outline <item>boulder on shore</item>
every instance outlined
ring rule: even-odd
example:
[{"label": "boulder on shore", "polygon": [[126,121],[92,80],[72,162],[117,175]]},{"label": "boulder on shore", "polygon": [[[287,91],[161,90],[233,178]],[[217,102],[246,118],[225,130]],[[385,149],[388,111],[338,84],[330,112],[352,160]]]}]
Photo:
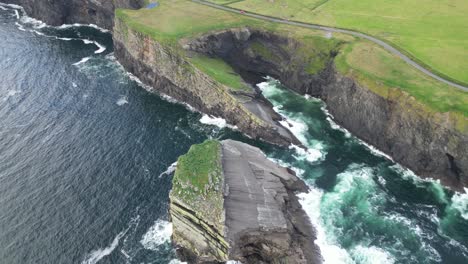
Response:
[{"label": "boulder on shore", "polygon": [[244,263],[322,263],[318,247],[314,243],[315,233],[295,194],[309,189],[290,169],[282,167],[267,158],[259,149],[238,141],[228,140],[221,141],[209,140],[201,144],[192,146],[188,153],[180,157],[173,181],[173,188],[170,194],[170,214],[173,225],[173,242],[176,246],[180,258],[190,263],[222,263],[232,259]]}]

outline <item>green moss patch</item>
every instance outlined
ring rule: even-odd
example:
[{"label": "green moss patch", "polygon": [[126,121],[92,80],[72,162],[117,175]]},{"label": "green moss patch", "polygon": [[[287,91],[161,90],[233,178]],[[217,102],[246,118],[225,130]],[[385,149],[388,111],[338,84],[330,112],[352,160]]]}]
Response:
[{"label": "green moss patch", "polygon": [[183,155],[178,159],[177,168],[175,172],[171,194],[171,198],[176,200],[186,206],[204,219],[213,224],[218,225],[222,228],[222,223],[224,218],[223,211],[223,176],[221,160],[221,145],[219,141],[211,140],[204,141],[204,143],[192,146],[187,154]]},{"label": "green moss patch", "polygon": [[250,91],[251,89],[243,80],[240,75],[236,73],[232,67],[224,61],[222,59],[209,57],[201,54],[197,54],[189,59],[197,68],[201,70],[220,83],[226,85],[231,89],[235,91]]},{"label": "green moss patch", "polygon": [[267,60],[276,62],[277,61],[280,59],[267,47],[262,43],[259,41],[255,41],[251,43],[250,47],[255,54],[258,55]]},{"label": "green moss patch", "polygon": [[[341,34],[334,33],[326,37],[324,32],[300,27],[263,21],[209,7],[186,0],[159,0],[160,7],[152,9],[130,10],[117,10],[117,17],[123,21],[132,29],[148,35],[157,41],[165,45],[170,46],[179,51],[181,56],[186,56],[185,52],[178,43],[182,39],[192,38],[215,31],[243,27],[267,31],[296,40],[301,45],[294,47],[285,45],[284,49],[294,48],[295,56],[301,59],[293,61],[302,65],[291,65],[292,69],[299,66],[303,67],[303,62],[306,61],[306,71],[311,74],[319,73],[333,59],[339,71],[356,79],[362,84],[380,95],[387,98],[391,94],[397,94],[389,90],[399,89],[415,99],[430,113],[449,113],[452,120],[456,120],[458,127],[467,127],[468,105],[468,93],[459,90],[444,84],[425,75],[390,53],[371,42]],[[188,59],[196,67],[210,76],[215,80],[235,90],[243,90],[245,87],[240,76],[234,73],[231,67],[221,60],[203,56]],[[261,56],[274,60],[274,55],[263,43],[253,43],[252,50]],[[308,10],[319,10],[335,1],[330,1],[316,9],[314,7],[323,2],[319,0],[311,0]],[[287,1],[288,11],[294,7],[305,6],[292,1]],[[275,5],[280,3],[285,1],[275,1]],[[458,58],[462,58],[463,53],[459,53]],[[424,43],[435,43],[433,40]],[[336,53],[340,54],[336,57],[332,56]],[[277,8],[273,10],[287,10]],[[297,12],[297,16],[304,15]],[[362,17],[360,13],[355,17]]]}]

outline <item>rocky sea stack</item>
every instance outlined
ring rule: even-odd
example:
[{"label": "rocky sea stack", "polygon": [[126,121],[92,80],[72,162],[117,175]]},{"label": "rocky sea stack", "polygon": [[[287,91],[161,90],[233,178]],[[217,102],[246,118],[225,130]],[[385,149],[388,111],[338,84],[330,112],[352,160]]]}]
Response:
[{"label": "rocky sea stack", "polygon": [[181,259],[190,263],[222,263],[232,259],[244,263],[322,263],[318,247],[314,244],[315,234],[308,218],[294,193],[307,191],[307,186],[290,170],[280,166],[271,161],[257,148],[232,140],[218,141],[210,140],[201,144],[192,146],[188,153],[180,157],[173,180],[173,188],[170,194],[170,216],[173,223],[173,242],[176,246]]}]

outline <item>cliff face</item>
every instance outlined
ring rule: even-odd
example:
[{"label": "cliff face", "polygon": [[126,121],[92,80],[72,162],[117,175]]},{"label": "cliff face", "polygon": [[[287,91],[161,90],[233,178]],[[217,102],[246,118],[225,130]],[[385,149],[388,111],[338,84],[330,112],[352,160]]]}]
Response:
[{"label": "cliff face", "polygon": [[243,101],[231,94],[229,88],[217,82],[191,64],[184,55],[184,51],[178,49],[177,45],[163,44],[157,42],[149,36],[132,29],[119,19],[116,19],[113,37],[114,41],[114,52],[119,61],[127,70],[140,78],[146,84],[154,88],[159,92],[171,96],[179,101],[187,103],[199,111],[214,116],[223,118],[249,136],[280,145],[286,146],[293,142],[298,142],[295,138],[275,121],[275,117],[264,113],[269,109],[262,108],[261,113],[257,115],[249,108],[253,102],[257,108],[262,106],[251,97],[243,96]]},{"label": "cliff face", "polygon": [[[459,129],[447,114],[435,113],[426,110],[423,105],[407,94],[397,89],[384,98],[351,78],[343,75],[336,71],[333,62],[334,53],[333,48],[328,55],[316,50],[309,50],[318,58],[326,58],[320,71],[312,73],[306,69],[311,59],[303,56],[301,43],[290,38],[263,31],[243,29],[235,29],[208,34],[184,43],[186,49],[220,57],[230,63],[248,78],[255,80],[255,78],[268,75],[278,79],[286,86],[301,94],[308,94],[322,99],[327,103],[327,107],[338,123],[349,130],[355,135],[393,157],[398,162],[408,167],[421,176],[440,179],[442,183],[457,190],[468,187],[468,136],[463,128]],[[250,36],[240,43],[235,37],[241,31],[248,31]]]},{"label": "cliff face", "polygon": [[141,8],[144,4],[144,0],[71,0],[67,1],[59,0],[2,0],[2,2],[13,4],[21,5],[30,16],[43,21],[48,24],[56,26],[64,24],[71,24],[75,23],[88,24],[95,24],[105,29],[112,30],[115,10],[117,8],[121,8],[136,9]]},{"label": "cliff face", "polygon": [[[253,83],[268,75],[278,79],[287,87],[300,93],[322,98],[337,121],[355,135],[377,147],[421,176],[439,179],[446,185],[459,190],[468,186],[468,144],[467,128],[457,130],[446,114],[431,114],[404,92],[397,92],[384,98],[352,79],[337,72],[333,64],[333,51],[328,54],[315,50],[305,50],[301,43],[293,39],[263,31],[243,29],[234,29],[208,34],[195,40],[187,40],[180,42],[186,50],[194,51],[222,58],[236,68],[245,78]],[[253,114],[260,104],[242,104],[209,77],[190,65],[187,61],[174,50],[156,42],[149,37],[129,29],[123,22],[117,21],[114,36],[116,56],[125,68],[153,87],[206,113],[223,117],[230,123],[238,126],[240,130],[249,135],[282,145],[298,141],[275,122],[280,118],[272,113],[264,114],[269,109],[264,107]],[[108,29],[112,29],[115,8],[140,8],[143,4],[143,0],[71,0],[67,2],[60,0],[3,0],[3,2],[22,5],[28,14],[49,24],[56,25],[67,23],[92,23]],[[312,72],[307,67],[314,59],[303,55],[311,53],[325,62],[320,71]]]},{"label": "cliff face", "polygon": [[334,73],[332,81],[324,87],[322,97],[326,102],[329,110],[336,120],[355,135],[388,154],[396,161],[410,168],[420,176],[440,179],[443,184],[457,190],[461,190],[468,185],[468,136],[457,129],[447,114],[438,113],[434,114],[429,112],[412,98],[401,91],[397,91],[386,98],[381,97],[355,82],[353,79]]},{"label": "cliff face", "polygon": [[[231,259],[246,263],[321,263],[320,251],[313,242],[315,237],[311,226],[295,195],[296,191],[306,191],[307,187],[290,171],[268,160],[260,150],[241,142],[227,140],[219,143],[208,142],[192,147],[188,154],[179,159],[178,167],[173,180],[173,188],[170,195],[170,213],[173,224],[173,242],[177,245],[179,256],[190,263],[221,263]],[[199,159],[200,154],[207,155],[207,147],[215,147],[218,153],[208,160]],[[199,185],[207,175],[210,179],[203,185]],[[185,168],[190,164],[197,164],[196,168]],[[192,159],[196,159],[194,163],[190,163]],[[208,161],[208,170],[205,169]]]}]

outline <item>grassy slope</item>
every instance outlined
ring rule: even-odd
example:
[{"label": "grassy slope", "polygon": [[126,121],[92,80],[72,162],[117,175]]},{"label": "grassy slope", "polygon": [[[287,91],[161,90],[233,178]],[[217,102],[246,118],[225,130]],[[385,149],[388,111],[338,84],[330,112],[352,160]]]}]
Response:
[{"label": "grassy slope", "polygon": [[468,93],[439,82],[436,82],[428,76],[422,74],[382,48],[363,41],[356,41],[342,50],[335,60],[338,70],[343,73],[351,76],[359,82],[378,94],[386,98],[397,100],[399,95],[395,90],[408,92],[412,96],[419,102],[423,103],[426,112],[450,113],[450,117],[460,131],[468,132],[467,124],[468,108]]},{"label": "grassy slope", "polygon": [[232,67],[222,60],[218,58],[211,58],[207,56],[198,55],[191,58],[190,57],[190,61],[198,68],[212,77],[217,81],[231,88],[235,91],[250,91],[251,89],[243,81],[240,75],[235,72]]},{"label": "grassy slope", "polygon": [[[352,29],[367,33],[390,42],[421,63],[452,80],[468,84],[468,1],[464,0],[317,0],[244,0],[229,4],[229,6],[262,14],[294,20]],[[224,1],[211,0],[219,3]]]},{"label": "grassy slope", "polygon": [[[406,92],[427,106],[429,110],[437,112],[453,112],[466,126],[468,114],[468,93],[457,90],[430,78],[421,73],[386,51],[371,43],[363,40],[358,40],[349,36],[336,34],[329,40],[323,39],[323,32],[290,26],[270,23],[253,19],[211,8],[184,0],[160,0],[160,7],[149,10],[117,10],[117,16],[125,20],[130,27],[149,35],[158,41],[177,47],[177,41],[183,38],[190,38],[211,31],[243,26],[247,26],[275,31],[275,32],[295,38],[303,43],[306,48],[302,51],[303,55],[312,57],[316,56],[316,51],[336,47],[336,42],[345,42],[337,59],[341,71],[346,74],[359,74],[366,85],[370,87],[385,86],[386,89],[397,88]],[[234,79],[221,75],[232,75],[230,70],[225,71],[217,69],[215,75],[211,74],[215,80],[230,79],[223,83],[227,85]],[[210,70],[205,70],[213,66],[213,61],[203,59],[193,63],[200,69],[210,74]],[[312,61],[309,70],[312,72],[317,70],[321,66],[320,59]],[[374,89],[376,93],[383,89]]]},{"label": "grassy slope", "polygon": [[223,218],[222,170],[221,159],[221,147],[220,142],[213,140],[207,140],[204,143],[192,146],[186,154],[179,157],[176,171],[173,180],[173,186],[171,196],[176,197],[197,212],[201,214],[207,213],[206,219],[210,220],[213,223],[219,223]]}]

